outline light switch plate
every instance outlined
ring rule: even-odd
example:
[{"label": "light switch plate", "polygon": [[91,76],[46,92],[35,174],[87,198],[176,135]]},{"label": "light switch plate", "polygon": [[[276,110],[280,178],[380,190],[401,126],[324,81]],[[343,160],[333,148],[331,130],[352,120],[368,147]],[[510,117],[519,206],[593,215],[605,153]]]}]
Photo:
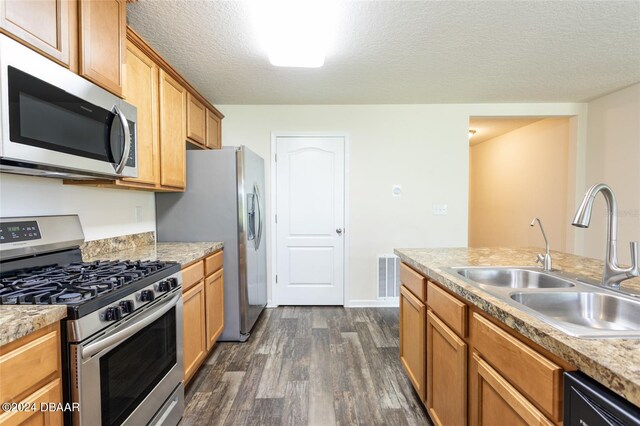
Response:
[{"label": "light switch plate", "polygon": [[447,204],[433,204],[433,215],[447,215],[448,213],[448,211]]}]

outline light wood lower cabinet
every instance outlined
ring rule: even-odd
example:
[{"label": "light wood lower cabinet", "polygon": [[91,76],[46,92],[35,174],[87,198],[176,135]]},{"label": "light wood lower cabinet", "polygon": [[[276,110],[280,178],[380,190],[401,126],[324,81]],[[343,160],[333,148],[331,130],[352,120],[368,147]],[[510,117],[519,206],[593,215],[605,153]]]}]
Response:
[{"label": "light wood lower cabinet", "polygon": [[405,371],[425,404],[434,423],[444,426],[479,425],[562,425],[563,372],[575,368],[525,337],[482,312],[440,284],[430,281],[403,263],[400,270],[401,283],[400,308],[400,358]]},{"label": "light wood lower cabinet", "polygon": [[407,374],[420,398],[424,401],[426,394],[426,386],[425,376],[426,358],[427,352],[425,343],[426,307],[420,300],[404,286],[401,286],[400,305],[400,336],[399,340],[400,354],[400,360]]},{"label": "light wood lower cabinet", "polygon": [[473,353],[470,368],[470,374],[471,426],[491,426],[500,424],[514,426],[552,425],[554,424],[525,397],[514,388],[507,380],[476,353]]},{"label": "light wood lower cabinet", "polygon": [[205,283],[206,311],[206,324],[207,346],[207,350],[212,349],[222,332],[224,325],[224,284],[223,269],[219,269],[210,276],[206,278]]},{"label": "light wood lower cabinet", "polygon": [[185,385],[191,380],[215,345],[224,328],[224,292],[223,251],[219,251],[211,255],[201,258],[182,269],[183,287],[183,346],[185,378]]},{"label": "light wood lower cabinet", "polygon": [[205,300],[204,281],[200,281],[183,294],[183,358],[185,374],[185,382],[188,382],[195,373],[205,357],[207,351],[206,346],[205,323]]},{"label": "light wood lower cabinet", "polygon": [[432,420],[438,425],[455,425],[462,426],[467,424],[467,345],[464,341],[432,312],[427,311],[427,407]]},{"label": "light wood lower cabinet", "polygon": [[40,411],[41,403],[62,403],[61,369],[61,346],[59,322],[41,329],[18,340],[0,347],[0,401],[19,403],[37,407],[35,411],[21,411],[17,410],[0,412],[0,425],[43,425],[55,426],[63,424],[63,411]]}]

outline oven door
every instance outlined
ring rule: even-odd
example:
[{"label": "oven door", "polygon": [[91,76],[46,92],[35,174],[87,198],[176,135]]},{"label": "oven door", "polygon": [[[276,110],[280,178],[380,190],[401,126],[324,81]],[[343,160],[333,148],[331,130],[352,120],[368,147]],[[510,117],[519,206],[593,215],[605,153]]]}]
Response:
[{"label": "oven door", "polygon": [[53,171],[63,175],[65,171],[82,176],[103,177],[137,177],[136,122],[137,110],[119,98],[12,40],[0,35],[0,52],[3,58],[0,73],[2,97],[2,165],[4,170],[11,166],[24,169]]},{"label": "oven door", "polygon": [[103,335],[83,343],[71,346],[72,378],[72,399],[80,404],[80,411],[74,414],[74,425],[147,425],[154,419],[161,419],[164,424],[177,424],[184,410],[183,391],[182,332],[182,306],[181,287],[172,293],[138,313],[126,319]]}]

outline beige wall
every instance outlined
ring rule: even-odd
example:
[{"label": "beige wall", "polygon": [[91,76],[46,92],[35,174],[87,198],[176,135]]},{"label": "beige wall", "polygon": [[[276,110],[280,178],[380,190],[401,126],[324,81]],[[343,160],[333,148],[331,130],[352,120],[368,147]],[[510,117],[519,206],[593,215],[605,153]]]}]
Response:
[{"label": "beige wall", "polygon": [[542,120],[473,146],[470,149],[469,245],[473,247],[490,246],[525,246],[544,247],[544,241],[538,227],[532,228],[528,225],[535,216],[539,217],[542,221],[552,249],[566,251],[567,229],[570,220],[567,213],[568,173],[570,122],[569,118],[555,118]]},{"label": "beige wall", "polygon": [[[583,186],[579,192],[583,194],[594,183],[605,183],[611,186],[616,195],[619,211],[618,250],[620,261],[629,262],[630,258],[629,241],[640,241],[640,83],[589,102],[588,107],[588,115],[586,157],[586,173]],[[576,248],[578,252],[591,257],[604,258],[605,246],[606,204],[600,194],[596,200],[590,228],[576,231],[584,233],[584,246]]]},{"label": "beige wall", "polygon": [[[348,305],[355,306],[376,302],[376,255],[392,252],[394,247],[438,247],[467,245],[469,164],[468,125],[470,116],[562,116],[577,115],[584,120],[584,104],[466,104],[460,105],[223,105],[219,108],[225,115],[223,122],[223,145],[247,145],[266,159],[268,216],[273,218],[270,189],[271,132],[341,132],[349,134],[349,229],[350,249],[347,253],[350,268]],[[433,216],[433,203],[448,204],[448,216]],[[268,250],[269,298],[274,274],[271,259],[273,253]],[[392,197],[393,184],[402,185],[403,195],[399,198]],[[272,248],[271,222],[267,228],[267,247]],[[578,138],[582,137],[581,127]]]}]

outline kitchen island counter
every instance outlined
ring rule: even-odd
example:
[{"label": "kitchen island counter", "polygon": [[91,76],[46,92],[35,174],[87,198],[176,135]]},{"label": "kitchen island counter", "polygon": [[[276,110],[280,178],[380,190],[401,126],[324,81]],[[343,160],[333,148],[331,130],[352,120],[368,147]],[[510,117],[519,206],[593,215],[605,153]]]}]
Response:
[{"label": "kitchen island counter", "polygon": [[[577,368],[636,405],[640,406],[640,339],[582,338],[572,337],[546,323],[470,284],[461,277],[445,269],[449,267],[467,266],[536,266],[536,256],[541,250],[537,248],[442,248],[440,249],[396,249],[395,252],[402,261],[428,278],[440,284],[468,302]],[[597,260],[558,252],[552,252],[554,269],[578,276],[599,280],[602,273],[603,263]],[[640,279],[623,281],[622,287],[640,291]]]}]

